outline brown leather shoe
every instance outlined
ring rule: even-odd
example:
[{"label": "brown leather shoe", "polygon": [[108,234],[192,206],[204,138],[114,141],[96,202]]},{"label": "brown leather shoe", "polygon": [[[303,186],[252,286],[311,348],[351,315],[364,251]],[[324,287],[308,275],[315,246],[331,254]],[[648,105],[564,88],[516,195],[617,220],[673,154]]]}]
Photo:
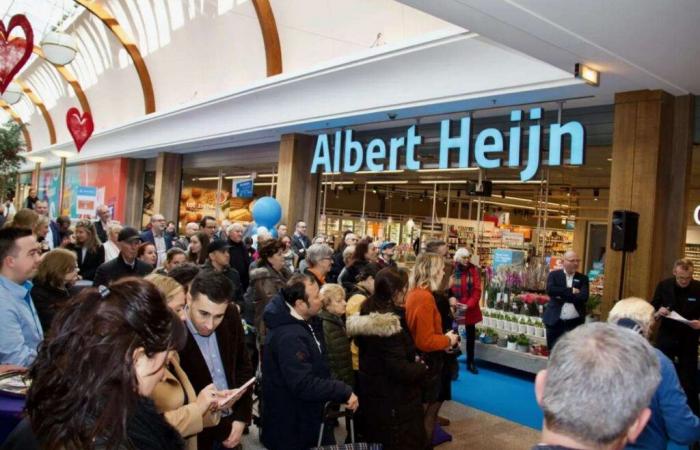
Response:
[{"label": "brown leather shoe", "polygon": [[450,421],[450,420],[444,417],[440,416],[438,416],[438,424],[441,426],[449,426],[451,422]]}]

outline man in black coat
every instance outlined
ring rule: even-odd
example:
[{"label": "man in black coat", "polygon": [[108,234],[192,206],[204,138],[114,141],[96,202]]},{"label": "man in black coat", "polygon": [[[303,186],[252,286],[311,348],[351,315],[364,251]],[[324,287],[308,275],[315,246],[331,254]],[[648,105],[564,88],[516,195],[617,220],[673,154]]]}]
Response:
[{"label": "man in black coat", "polygon": [[238,223],[233,223],[228,227],[227,232],[228,239],[227,243],[229,247],[230,258],[229,265],[238,272],[240,278],[241,292],[245,293],[249,285],[249,268],[252,261],[248,249],[243,242],[244,228],[242,224]]},{"label": "man in black coat", "polygon": [[326,359],[322,325],[316,316],[321,308],[318,285],[307,275],[297,274],[291,278],[285,287],[268,304],[262,317],[268,330],[265,340],[263,355],[263,423],[261,439],[264,446],[271,450],[300,450],[315,446],[317,441],[323,416],[324,402],[334,402],[343,404],[353,412],[358,406],[358,401],[350,386],[338,380],[331,379],[331,373]]},{"label": "man in black coat", "polygon": [[299,262],[304,259],[306,255],[306,251],[311,244],[311,242],[307,234],[307,227],[306,223],[302,221],[298,221],[295,228],[295,231],[292,237],[292,249],[295,254],[297,254]]},{"label": "man in black coat", "polygon": [[106,285],[123,277],[132,276],[137,276],[141,277],[147,275],[152,272],[153,268],[148,264],[137,259],[136,257],[141,240],[139,233],[136,229],[129,227],[125,227],[118,233],[118,243],[120,250],[119,256],[109,261],[102,264],[97,268],[93,282],[93,286]]},{"label": "man in black coat", "polygon": [[580,262],[579,256],[571,250],[565,253],[563,260],[563,269],[550,272],[547,281],[547,294],[550,298],[549,302],[543,316],[543,321],[546,327],[548,348],[551,350],[562,335],[585,322],[586,306],[589,295],[589,281],[586,275],[577,272]]},{"label": "man in black coat", "polygon": [[[195,391],[199,392],[213,382],[219,392],[240,387],[255,375],[244,342],[245,337],[238,309],[232,305],[233,287],[230,281],[222,274],[214,271],[203,271],[195,277],[187,295],[186,320],[188,335],[185,347],[179,353],[181,366],[187,375]],[[248,389],[244,395],[228,408],[224,409],[220,423],[216,427],[206,428],[198,434],[198,449],[211,449],[216,442],[227,448],[239,448],[244,428],[250,423],[252,416],[252,389]]]},{"label": "man in black coat", "polygon": [[[657,312],[656,318],[661,320],[656,342],[657,347],[674,362],[682,386],[688,398],[688,404],[695,414],[698,415],[698,397],[697,376],[698,354],[698,338],[700,334],[700,296],[700,281],[693,280],[693,262],[688,259],[679,259],[674,264],[673,277],[661,281],[656,287],[652,303]],[[666,317],[673,311],[690,322],[685,323]]]}]

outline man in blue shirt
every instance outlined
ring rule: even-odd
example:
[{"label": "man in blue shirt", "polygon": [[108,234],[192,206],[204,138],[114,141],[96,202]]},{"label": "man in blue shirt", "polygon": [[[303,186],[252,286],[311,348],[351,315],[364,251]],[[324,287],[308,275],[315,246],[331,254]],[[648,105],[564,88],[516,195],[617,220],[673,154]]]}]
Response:
[{"label": "man in blue shirt", "polygon": [[33,362],[37,354],[37,347],[44,337],[38,316],[30,295],[32,284],[29,280],[35,275],[40,261],[40,250],[36,239],[29,230],[11,227],[0,230],[0,331],[0,364],[14,364],[26,367]]},{"label": "man in blue shirt", "polygon": [[[185,346],[179,353],[181,365],[197,393],[213,382],[218,392],[238,388],[254,376],[254,371],[245,347],[245,334],[238,309],[232,302],[234,288],[231,282],[224,274],[213,271],[202,271],[193,280],[187,296],[186,321],[188,336]],[[250,423],[252,416],[252,393],[248,391],[232,405],[224,409],[220,423],[216,427],[207,428],[198,434],[198,449],[203,450],[226,448],[238,448],[245,426]]]}]

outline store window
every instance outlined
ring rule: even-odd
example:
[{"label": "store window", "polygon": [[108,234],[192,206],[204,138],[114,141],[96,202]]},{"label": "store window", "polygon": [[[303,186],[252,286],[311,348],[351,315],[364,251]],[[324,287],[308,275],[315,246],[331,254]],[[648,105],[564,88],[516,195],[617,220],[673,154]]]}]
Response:
[{"label": "store window", "polygon": [[73,219],[88,217],[92,218],[96,217],[96,210],[98,206],[104,204],[111,210],[113,219],[122,222],[124,221],[127,172],[128,172],[127,159],[120,158],[75,165],[66,167],[63,201],[60,215],[65,215]]},{"label": "store window", "polygon": [[[198,222],[207,215],[216,218],[219,224],[238,222],[246,224],[253,222],[252,209],[255,198],[274,194],[276,179],[274,175],[275,165],[245,169],[239,167],[184,169],[183,174],[179,211],[179,229],[183,230],[188,222]],[[234,191],[234,182],[253,180],[253,188],[250,196],[239,189],[239,196]]]}]

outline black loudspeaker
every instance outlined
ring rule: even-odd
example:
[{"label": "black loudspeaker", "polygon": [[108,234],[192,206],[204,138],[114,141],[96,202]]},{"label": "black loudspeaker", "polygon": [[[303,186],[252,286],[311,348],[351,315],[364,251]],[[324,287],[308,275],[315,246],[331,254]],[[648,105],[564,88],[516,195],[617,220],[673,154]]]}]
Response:
[{"label": "black loudspeaker", "polygon": [[613,211],[612,222],[611,247],[613,250],[629,252],[634,251],[637,247],[637,235],[639,218],[639,214],[635,212],[622,210]]}]

